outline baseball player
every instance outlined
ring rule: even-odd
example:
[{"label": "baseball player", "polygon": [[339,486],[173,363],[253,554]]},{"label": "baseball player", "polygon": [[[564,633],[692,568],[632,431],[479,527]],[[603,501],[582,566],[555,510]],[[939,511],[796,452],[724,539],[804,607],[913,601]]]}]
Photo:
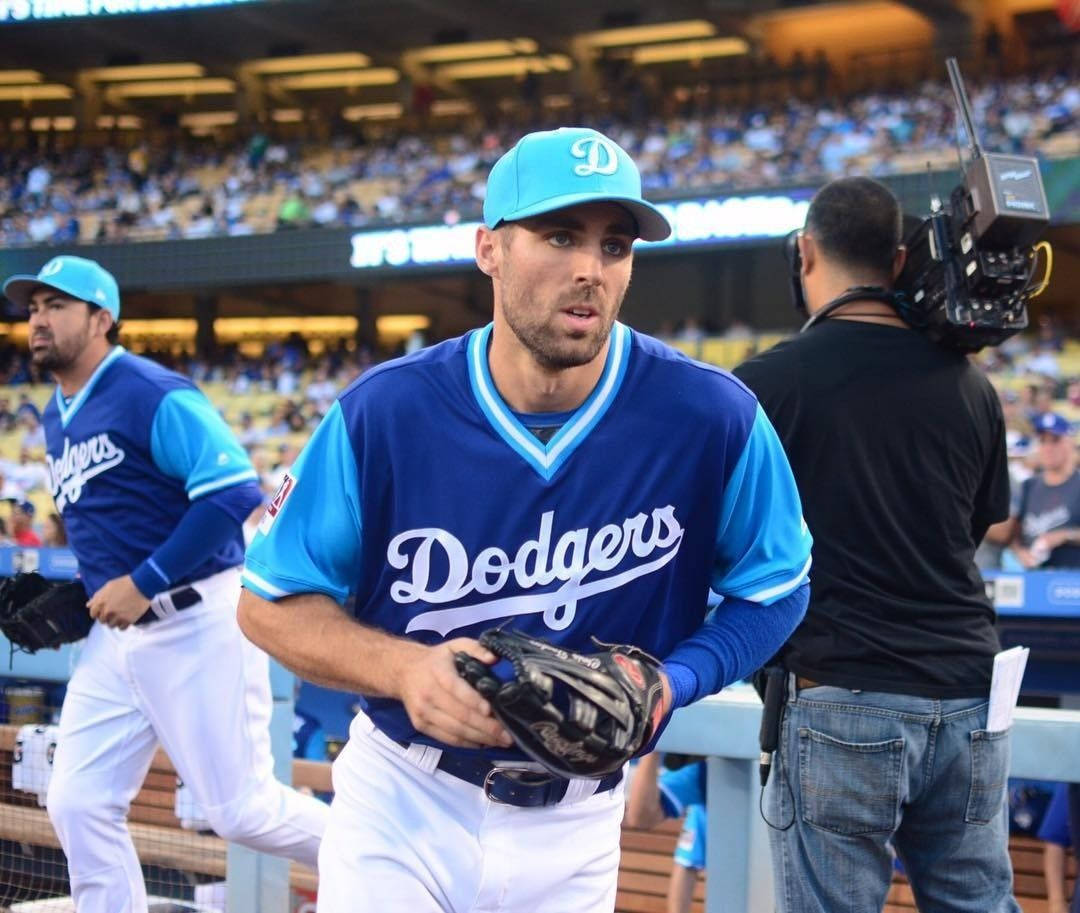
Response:
[{"label": "baseball player", "polygon": [[243,638],[234,620],[242,552],[241,523],[261,497],[252,465],[216,410],[189,381],[116,345],[120,300],[114,277],[94,261],[61,255],[47,262],[36,276],[14,276],[3,285],[8,298],[29,311],[29,344],[34,364],[53,373],[58,386],[44,413],[51,490],[79,564],[94,624],[69,684],[62,709],[48,811],[68,860],[73,896],[79,913],[125,913],[148,908],[142,873],[125,821],[129,804],[143,782],[159,741],[221,837],[314,866],[327,808],[274,780],[268,728],[271,709],[267,657]]},{"label": "baseball player", "polygon": [[[785,455],[751,393],[722,370],[698,364],[616,321],[631,275],[634,239],[660,240],[671,231],[663,213],[642,199],[637,166],[615,142],[590,128],[568,128],[526,135],[493,166],[476,244],[477,266],[493,280],[494,323],[369,371],[340,395],[272,499],[247,554],[239,617],[247,636],[313,681],[365,696],[334,769],[335,796],[320,859],[319,913],[374,911],[600,911],[614,908],[623,800],[621,771],[599,779],[561,779],[528,764],[484,699],[455,672],[455,650],[491,664],[496,659],[474,639],[498,624],[578,650],[596,650],[593,641],[636,644],[664,660],[666,709],[682,706],[745,675],[775,651],[804,612],[811,542]],[[709,586],[726,597],[723,609],[704,622]]]},{"label": "baseball player", "polygon": [[637,763],[628,792],[626,822],[630,827],[653,828],[666,818],[684,818],[673,856],[673,865],[667,896],[667,913],[689,913],[698,876],[706,867],[707,806],[707,769],[704,761],[691,762],[676,769],[661,770],[661,755],[657,751],[645,756]]}]

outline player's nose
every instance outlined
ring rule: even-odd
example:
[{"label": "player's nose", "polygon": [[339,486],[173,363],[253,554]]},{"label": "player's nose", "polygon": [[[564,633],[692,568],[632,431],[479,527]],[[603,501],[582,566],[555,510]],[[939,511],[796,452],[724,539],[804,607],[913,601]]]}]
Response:
[{"label": "player's nose", "polygon": [[603,252],[598,249],[583,248],[576,253],[574,262],[575,272],[575,280],[578,284],[594,286],[598,285],[603,281],[604,267],[604,261]]}]

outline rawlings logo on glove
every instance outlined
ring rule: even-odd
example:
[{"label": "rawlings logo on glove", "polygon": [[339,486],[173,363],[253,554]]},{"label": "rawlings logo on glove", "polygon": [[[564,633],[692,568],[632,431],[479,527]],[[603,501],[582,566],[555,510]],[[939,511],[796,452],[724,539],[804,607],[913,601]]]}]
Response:
[{"label": "rawlings logo on glove", "polygon": [[497,666],[489,666],[463,652],[456,653],[457,672],[490,702],[494,713],[524,753],[558,776],[596,778],[615,772],[650,741],[663,715],[660,662],[636,647],[619,644],[599,653],[581,654],[525,635],[495,629],[480,636],[479,643],[512,666],[513,676],[505,679],[496,674]]},{"label": "rawlings logo on glove", "polygon": [[38,573],[24,573],[4,580],[0,585],[0,630],[12,645],[13,650],[17,648],[32,654],[40,649],[54,648],[85,638],[93,624],[86,605],[87,594],[81,581],[53,585]]}]

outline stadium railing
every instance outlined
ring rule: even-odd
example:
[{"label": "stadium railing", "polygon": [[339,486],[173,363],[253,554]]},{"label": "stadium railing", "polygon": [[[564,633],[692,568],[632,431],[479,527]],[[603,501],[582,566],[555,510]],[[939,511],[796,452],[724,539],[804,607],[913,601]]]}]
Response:
[{"label": "stadium railing", "polygon": [[[759,699],[750,687],[736,686],[677,712],[660,742],[661,750],[708,756],[708,813],[706,913],[767,913],[773,909],[770,855],[766,827],[759,814],[758,757]],[[1080,781],[1080,711],[1018,707],[1013,730],[1011,776],[1043,780]],[[229,845],[226,864],[229,908],[261,913],[286,913],[290,875],[287,863]],[[291,761],[291,690],[287,674],[281,673],[275,686],[275,710],[272,729],[278,777],[288,782],[296,772],[299,781],[320,789],[327,784],[315,766]],[[64,681],[70,667],[70,650],[32,656],[17,656],[10,674],[22,678]],[[627,850],[636,854],[670,852],[670,827],[654,845],[636,834]],[[1042,901],[1024,902],[1025,913],[1039,913]],[[637,895],[638,909],[653,909],[644,892]]]}]

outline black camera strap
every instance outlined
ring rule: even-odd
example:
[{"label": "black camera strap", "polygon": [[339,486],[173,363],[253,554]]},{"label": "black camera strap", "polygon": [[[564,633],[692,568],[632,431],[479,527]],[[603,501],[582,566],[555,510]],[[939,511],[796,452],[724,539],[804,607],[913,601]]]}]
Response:
[{"label": "black camera strap", "polygon": [[820,321],[828,317],[842,307],[856,301],[879,301],[887,304],[894,309],[901,318],[897,296],[895,292],[882,286],[856,286],[848,289],[842,294],[828,302],[805,322],[799,332],[804,332]]}]

